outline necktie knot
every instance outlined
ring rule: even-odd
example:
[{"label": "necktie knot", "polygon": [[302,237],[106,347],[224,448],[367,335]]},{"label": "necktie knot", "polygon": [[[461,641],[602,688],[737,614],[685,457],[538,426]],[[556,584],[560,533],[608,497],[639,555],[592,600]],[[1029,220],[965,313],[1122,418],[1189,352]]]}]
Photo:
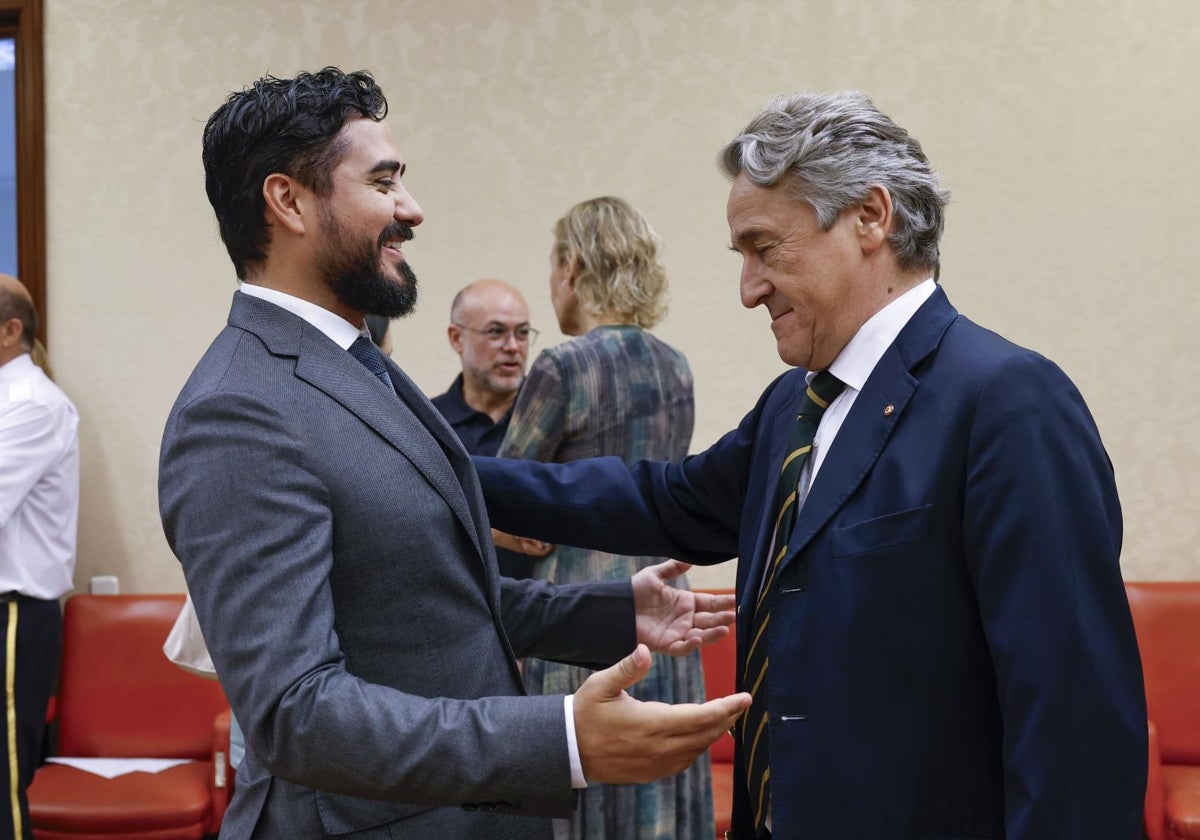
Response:
[{"label": "necktie knot", "polygon": [[394,388],[381,352],[372,341],[365,336],[360,335],[348,349],[348,352],[362,364],[386,386],[388,390],[394,392]]},{"label": "necktie knot", "polygon": [[818,422],[826,409],[845,388],[845,384],[827,370],[816,374],[808,385],[801,411],[801,415]]}]

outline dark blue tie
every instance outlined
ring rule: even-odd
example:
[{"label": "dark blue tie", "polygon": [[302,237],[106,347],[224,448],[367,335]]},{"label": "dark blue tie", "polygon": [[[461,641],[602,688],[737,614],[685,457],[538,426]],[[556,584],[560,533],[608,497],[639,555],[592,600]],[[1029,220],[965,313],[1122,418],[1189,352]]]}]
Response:
[{"label": "dark blue tie", "polygon": [[396,393],[381,352],[369,338],[360,335],[347,350],[385,385],[390,392]]}]

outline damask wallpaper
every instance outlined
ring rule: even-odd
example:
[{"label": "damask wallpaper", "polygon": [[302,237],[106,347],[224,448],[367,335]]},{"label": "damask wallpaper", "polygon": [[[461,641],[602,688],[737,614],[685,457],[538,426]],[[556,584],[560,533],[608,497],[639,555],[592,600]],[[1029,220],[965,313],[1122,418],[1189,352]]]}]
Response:
[{"label": "damask wallpaper", "polygon": [[[545,344],[559,341],[547,289],[550,227],[571,204],[599,194],[620,194],[643,210],[664,240],[672,291],[672,311],[657,333],[689,355],[697,381],[697,450],[732,428],[781,369],[764,311],[744,311],[737,298],[738,259],[727,250],[726,184],[713,163],[717,151],[772,94],[793,89],[861,88],[920,140],[954,196],[948,217],[941,282],[961,312],[1058,362],[1074,378],[1093,409],[1117,472],[1126,517],[1126,578],[1197,578],[1200,448],[1190,427],[1200,396],[1196,317],[1200,296],[1192,221],[1200,216],[1199,113],[1200,5],[1186,0],[669,0],[438,0],[45,0],[49,335],[55,368],[81,411],[84,483],[78,585],[94,574],[119,574],[125,591],[178,590],[182,580],[159,527],[155,487],[159,438],[167,411],[195,361],[224,322],[235,281],[204,194],[199,142],[204,120],[227,94],[266,73],[284,75],[329,64],[373,71],[390,97],[390,120],[410,169],[405,180],[427,215],[407,253],[422,283],[418,313],[393,326],[394,356],[429,394],[443,391],[458,369],[444,336],[451,297],[467,281],[497,275],[524,289]],[[733,585],[732,563],[695,573],[698,585]]]}]

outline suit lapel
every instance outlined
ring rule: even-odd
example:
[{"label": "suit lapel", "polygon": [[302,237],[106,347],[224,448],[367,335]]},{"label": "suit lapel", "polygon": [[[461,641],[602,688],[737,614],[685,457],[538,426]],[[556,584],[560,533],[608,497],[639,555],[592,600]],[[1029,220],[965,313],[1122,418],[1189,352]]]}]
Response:
[{"label": "suit lapel", "polygon": [[768,478],[761,503],[767,515],[759,517],[753,552],[747,572],[747,580],[755,583],[755,596],[765,577],[765,566],[773,538],[776,511],[774,510],[782,463],[787,453],[792,427],[803,403],[805,391],[805,379],[802,371],[797,371],[778,386],[787,389],[782,406],[771,414],[770,442],[768,461]]},{"label": "suit lapel", "polygon": [[455,459],[469,467],[467,456],[450,429],[400,369],[389,361],[389,370],[403,400],[389,397],[379,380],[354,358],[317,329],[298,317],[270,303],[247,295],[236,294],[229,324],[257,335],[275,355],[296,357],[295,375],[338,402],[369,426],[416,467],[459,519],[482,558],[486,558],[477,517],[469,504],[457,468],[450,462]]},{"label": "suit lapel", "polygon": [[455,457],[464,462],[469,461],[469,456],[457,435],[444,418],[404,372],[391,358],[384,356],[396,392],[447,452],[448,458],[452,452]]},{"label": "suit lapel", "polygon": [[[481,556],[486,558],[487,554],[482,534],[486,529],[490,535],[478,479],[468,454],[457,435],[445,419],[398,365],[389,358],[385,358],[393,384],[399,396],[425,428],[438,440],[455,475],[455,486],[468,509],[471,523],[468,533],[472,534]],[[492,565],[487,565],[489,580],[493,585],[498,584]]]},{"label": "suit lapel", "polygon": [[[389,398],[381,384],[364,366],[318,331],[306,324],[296,367],[296,375],[340,403],[357,416],[413,464],[443,498],[461,522],[482,557],[483,553],[474,519],[458,477],[450,462],[453,452],[439,441],[435,426],[425,421],[412,406],[422,398],[401,372],[400,376],[414,392],[402,400]],[[398,369],[393,365],[389,367],[395,380]]]},{"label": "suit lapel", "polygon": [[[794,561],[814,537],[841,508],[869,474],[920,384],[910,371],[937,347],[946,329],[957,315],[939,286],[927,302],[920,308],[879,360],[842,425],[798,514],[780,573],[782,587],[791,579],[797,582],[802,571]],[[797,395],[790,417],[794,417],[802,397]],[[777,435],[785,441],[787,435]]]},{"label": "suit lapel", "polygon": [[869,473],[918,386],[917,381],[911,377],[893,346],[887,350],[878,363],[842,425],[798,514],[784,561],[785,568],[846,501]]}]

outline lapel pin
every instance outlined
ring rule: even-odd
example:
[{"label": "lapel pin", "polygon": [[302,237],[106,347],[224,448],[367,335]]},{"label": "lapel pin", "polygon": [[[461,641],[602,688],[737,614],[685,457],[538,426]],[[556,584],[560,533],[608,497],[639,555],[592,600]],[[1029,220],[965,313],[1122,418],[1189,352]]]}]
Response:
[{"label": "lapel pin", "polygon": [[883,413],[885,417],[892,415],[895,409],[893,404],[889,404],[884,408]]}]

